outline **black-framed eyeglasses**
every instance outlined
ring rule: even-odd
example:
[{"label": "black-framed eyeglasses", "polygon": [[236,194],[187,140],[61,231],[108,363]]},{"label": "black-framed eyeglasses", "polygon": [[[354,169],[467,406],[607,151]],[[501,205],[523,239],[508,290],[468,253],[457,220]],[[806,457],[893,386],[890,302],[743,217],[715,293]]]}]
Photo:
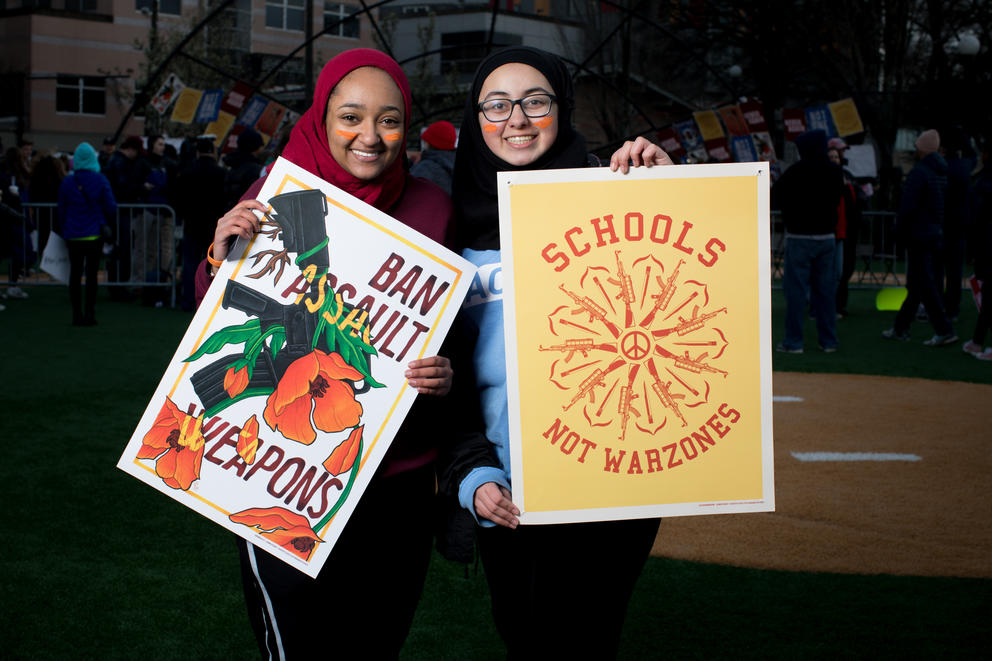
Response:
[{"label": "black-framed eyeglasses", "polygon": [[546,116],[551,112],[552,104],[557,101],[556,96],[548,94],[535,94],[514,100],[503,98],[495,98],[479,103],[477,107],[483,114],[488,121],[499,122],[508,120],[512,113],[514,106],[519,105],[526,116],[530,118],[536,118]]}]

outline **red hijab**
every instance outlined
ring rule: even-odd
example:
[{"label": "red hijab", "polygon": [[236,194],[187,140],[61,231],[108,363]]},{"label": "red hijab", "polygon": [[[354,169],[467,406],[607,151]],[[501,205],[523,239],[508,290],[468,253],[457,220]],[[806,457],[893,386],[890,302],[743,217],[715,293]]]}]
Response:
[{"label": "red hijab", "polygon": [[323,68],[317,81],[313,103],[294,126],[282,156],[311,173],[383,211],[390,209],[400,197],[404,188],[406,175],[401,154],[377,179],[367,181],[356,178],[337,163],[330,152],[325,121],[329,97],[340,80],[352,71],[361,67],[369,66],[381,69],[391,77],[401,91],[404,101],[404,137],[408,129],[411,110],[411,93],[405,74],[395,60],[382,52],[371,49],[360,48],[346,51],[328,61]]}]

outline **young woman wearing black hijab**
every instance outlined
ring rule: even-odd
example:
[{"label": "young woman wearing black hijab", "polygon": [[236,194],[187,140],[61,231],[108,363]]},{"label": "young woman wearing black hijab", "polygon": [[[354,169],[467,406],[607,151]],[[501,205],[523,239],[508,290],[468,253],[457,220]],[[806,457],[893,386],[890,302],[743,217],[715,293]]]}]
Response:
[{"label": "young woman wearing black hijab", "polygon": [[[510,657],[612,658],[616,655],[627,604],[658,530],[658,518],[573,524],[518,526],[518,511],[509,498],[511,489],[501,291],[498,284],[482,295],[470,294],[463,307],[463,317],[477,335],[474,354],[477,387],[490,446],[464,448],[451,471],[451,491],[457,490],[458,500],[479,521],[478,542],[492,597],[493,616]],[[589,166],[585,139],[570,126],[574,103],[571,78],[559,57],[528,47],[511,47],[490,55],[479,65],[466,106],[457,153],[452,195],[456,210],[458,243],[463,255],[479,267],[483,281],[498,283],[501,266],[496,173],[502,171],[572,168]],[[628,166],[672,164],[666,153],[643,138],[625,144],[612,156],[610,168],[627,172]]]}]

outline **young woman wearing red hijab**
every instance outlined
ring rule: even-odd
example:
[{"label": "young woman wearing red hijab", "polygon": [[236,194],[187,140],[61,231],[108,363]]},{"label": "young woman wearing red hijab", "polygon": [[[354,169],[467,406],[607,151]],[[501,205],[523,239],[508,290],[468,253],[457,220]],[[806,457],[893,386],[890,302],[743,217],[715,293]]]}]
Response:
[{"label": "young woman wearing red hijab", "polygon": [[[411,362],[407,380],[421,393],[438,397],[418,398],[318,577],[313,579],[239,538],[243,583],[250,617],[263,659],[301,658],[315,651],[342,658],[396,658],[409,630],[426,574],[433,536],[428,516],[435,489],[434,467],[441,407],[453,405],[443,397],[450,389],[452,373],[448,359],[438,356]],[[282,156],[312,173],[372,205],[437,242],[446,243],[453,208],[447,195],[433,184],[407,175],[402,158],[412,99],[406,77],[396,62],[378,50],[356,49],[340,54],[325,65],[318,79],[313,104],[296,124]],[[255,198],[264,180],[257,181],[236,206],[218,221],[212,253],[216,259],[225,259],[231,241],[238,237],[249,239],[260,227],[255,211],[266,210]],[[197,273],[197,297],[202,299],[213,273],[205,262]]]}]

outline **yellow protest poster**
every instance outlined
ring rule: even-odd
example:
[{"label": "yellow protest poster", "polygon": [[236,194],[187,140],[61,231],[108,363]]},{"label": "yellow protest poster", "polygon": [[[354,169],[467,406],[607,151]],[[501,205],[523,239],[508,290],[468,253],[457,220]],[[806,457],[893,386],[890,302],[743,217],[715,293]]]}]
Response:
[{"label": "yellow protest poster", "polygon": [[768,163],[638,168],[625,176],[600,168],[498,174],[502,246],[513,499],[522,512],[521,523],[550,523],[661,516],[774,510],[772,431]]},{"label": "yellow protest poster", "polygon": [[864,131],[864,127],[853,99],[848,98],[829,104],[828,106],[834,121],[839,136],[844,137],[857,134]]},{"label": "yellow protest poster", "polygon": [[188,123],[192,122],[203,94],[202,90],[187,88],[183,88],[175,102],[170,119],[177,122],[184,123]]}]

